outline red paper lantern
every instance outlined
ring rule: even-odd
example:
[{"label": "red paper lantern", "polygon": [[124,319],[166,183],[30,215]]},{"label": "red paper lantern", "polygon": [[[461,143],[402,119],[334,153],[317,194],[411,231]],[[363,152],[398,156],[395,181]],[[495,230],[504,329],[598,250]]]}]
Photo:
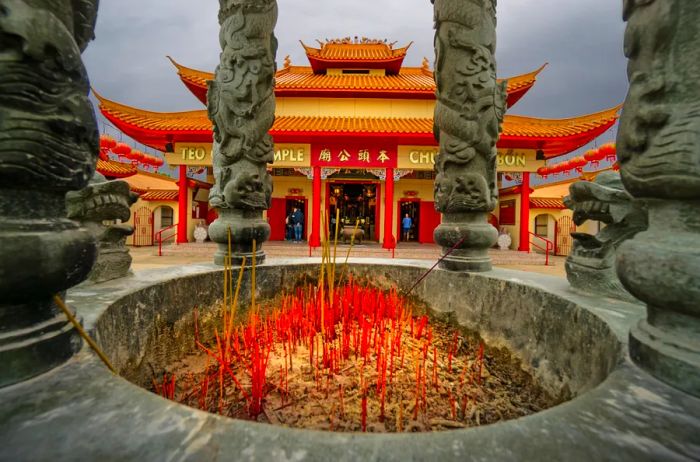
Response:
[{"label": "red paper lantern", "polygon": [[583,156],[578,156],[576,157],[575,157],[569,161],[570,165],[580,173],[582,172],[583,168],[588,162]]},{"label": "red paper lantern", "polygon": [[164,165],[164,159],[157,157],[156,160],[156,167],[160,167]]},{"label": "red paper lantern", "polygon": [[586,151],[583,157],[586,161],[590,162],[594,162],[599,159],[597,159],[597,154],[598,150],[593,149],[589,149],[591,150]]},{"label": "red paper lantern", "polygon": [[120,156],[130,158],[129,156],[132,151],[131,147],[128,145],[124,143],[118,142],[120,143],[116,143],[115,147],[112,148],[112,152]]},{"label": "red paper lantern", "polygon": [[600,159],[606,158],[605,159],[613,162],[616,158],[616,147],[615,143],[608,143],[601,146],[599,150]]},{"label": "red paper lantern", "polygon": [[537,169],[537,174],[545,178],[548,176],[549,172],[549,168],[545,166]]},{"label": "red paper lantern", "polygon": [[104,134],[100,136],[100,148],[103,150],[107,151],[111,150],[115,147],[117,143],[111,136]]}]

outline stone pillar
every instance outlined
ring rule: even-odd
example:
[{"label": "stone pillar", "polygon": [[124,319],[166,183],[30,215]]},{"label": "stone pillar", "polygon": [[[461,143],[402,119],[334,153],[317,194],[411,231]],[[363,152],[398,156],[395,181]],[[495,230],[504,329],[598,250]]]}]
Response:
[{"label": "stone pillar", "polygon": [[530,207],[530,172],[523,172],[522,175],[521,194],[520,199],[520,216],[519,251],[530,252]]},{"label": "stone pillar", "polygon": [[394,229],[393,225],[394,207],[393,209],[394,201],[394,168],[386,168],[385,193],[385,201],[384,205],[385,211],[383,248],[388,249],[394,249],[396,246],[396,240],[393,234]]},{"label": "stone pillar", "polygon": [[315,166],[312,171],[313,172],[312,187],[312,231],[310,236],[309,245],[312,247],[319,247],[321,244],[320,238],[321,228],[321,220],[320,216],[321,206],[321,167]]},{"label": "stone pillar", "polygon": [[92,38],[97,11],[97,0],[39,2],[0,0],[0,111],[0,387],[19,382],[51,369],[71,357],[80,347],[80,340],[65,316],[52,302],[52,297],[85,280],[96,258],[96,243],[91,233],[66,217],[65,195],[69,191],[84,189],[93,174],[99,146],[99,136],[93,107],[88,98],[89,88],[87,74],[81,59],[81,53]]},{"label": "stone pillar", "polygon": [[623,243],[618,249],[617,272],[623,284],[633,295],[647,304],[647,318],[632,329],[630,336],[630,355],[637,364],[661,380],[696,396],[700,396],[700,82],[700,5],[697,0],[624,1],[624,19],[628,22],[625,40],[625,53],[629,59],[628,72],[630,87],[620,122],[618,137],[618,157],[624,186],[633,197],[643,200],[648,206],[648,229]]},{"label": "stone pillar", "polygon": [[487,271],[491,269],[491,261],[487,251],[497,241],[498,231],[488,223],[488,214],[495,209],[498,193],[496,174],[496,146],[506,108],[506,82],[497,83],[495,58],[496,42],[496,1],[433,0],[436,33],[435,38],[436,61],[435,66],[435,77],[437,85],[434,132],[441,148],[436,160],[435,200],[436,210],[443,214],[442,224],[434,231],[435,241],[446,251],[457,245],[457,249],[440,263],[443,268],[458,271]]},{"label": "stone pillar", "polygon": [[178,212],[177,235],[177,243],[188,243],[188,222],[191,213],[188,206],[189,204],[188,196],[189,192],[187,174],[187,165],[179,165],[179,180],[178,185],[179,189],[178,196]]},{"label": "stone pillar", "polygon": [[273,183],[266,166],[274,161],[274,143],[268,132],[274,123],[275,111],[274,80],[277,43],[274,32],[278,12],[276,0],[248,0],[244,2],[220,1],[219,19],[221,28],[219,37],[222,51],[214,80],[209,82],[208,97],[208,113],[214,127],[213,164],[215,183],[210,192],[210,205],[218,209],[219,218],[210,225],[210,238],[219,244],[214,263],[223,264],[228,251],[228,236],[230,230],[232,247],[232,264],[239,265],[245,256],[248,265],[252,263],[253,240],[257,242],[256,257],[258,263],[263,263],[265,255],[261,248],[270,235],[270,226],[261,214],[270,207]]}]

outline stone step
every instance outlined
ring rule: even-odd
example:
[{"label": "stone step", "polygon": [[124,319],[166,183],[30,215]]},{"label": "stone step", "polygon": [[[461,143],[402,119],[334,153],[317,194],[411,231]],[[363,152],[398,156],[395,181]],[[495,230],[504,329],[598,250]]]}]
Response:
[{"label": "stone step", "polygon": [[[441,249],[434,245],[406,244],[398,246],[393,253],[377,244],[354,245],[350,256],[356,258],[396,258],[436,260],[441,256]],[[546,256],[536,253],[527,253],[509,250],[504,251],[493,249],[488,251],[495,265],[544,265]],[[216,250],[216,244],[209,242],[204,243],[191,243],[168,246],[162,249],[163,256],[194,257],[213,257]],[[265,243],[265,252],[270,257],[282,257],[301,258],[309,256],[309,248],[305,243],[299,244],[284,242]],[[337,250],[338,259],[344,259],[350,246],[346,245],[338,245]],[[311,251],[311,257],[321,257],[321,250],[317,248]],[[554,263],[550,259],[550,264]]]}]

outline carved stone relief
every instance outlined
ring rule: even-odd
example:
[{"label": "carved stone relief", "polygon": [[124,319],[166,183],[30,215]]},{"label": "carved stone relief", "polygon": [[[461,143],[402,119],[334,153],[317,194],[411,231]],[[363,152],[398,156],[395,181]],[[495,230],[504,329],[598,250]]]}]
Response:
[{"label": "carved stone relief", "polygon": [[641,201],[635,200],[625,191],[619,173],[610,171],[599,174],[594,182],[580,181],[570,185],[570,195],[564,198],[565,206],[574,211],[573,218],[576,225],[580,226],[590,219],[601,222],[604,226],[595,236],[584,233],[573,233],[574,244],[571,252],[565,262],[567,278],[571,285],[580,290],[598,295],[608,296],[632,301],[636,301],[623,287],[616,274],[615,263],[617,249],[622,243],[647,228],[647,215],[646,208]]},{"label": "carved stone relief", "polygon": [[649,210],[649,229],[620,245],[617,260],[617,272],[623,284],[634,296],[647,303],[647,318],[633,328],[630,337],[630,355],[635,362],[660,379],[696,396],[700,396],[700,302],[700,163],[700,15],[700,3],[695,0],[624,0],[624,19],[628,22],[625,37],[625,54],[629,58],[628,75],[630,86],[621,119],[617,145],[622,181],[631,195],[644,200]]},{"label": "carved stone relief", "polygon": [[66,217],[65,192],[84,188],[93,174],[99,146],[99,136],[93,107],[88,98],[89,82],[80,55],[93,36],[98,0],[60,1],[0,0],[0,142],[0,318],[3,332],[0,341],[0,386],[9,385],[49,370],[69,358],[80,347],[80,341],[63,313],[52,303],[53,296],[84,280],[90,271],[96,255],[94,238],[91,233]]},{"label": "carved stone relief", "polygon": [[434,0],[435,20],[435,75],[437,86],[435,116],[435,135],[441,148],[436,160],[435,202],[437,211],[443,213],[443,222],[435,231],[435,240],[446,251],[458,246],[442,263],[443,268],[467,271],[486,271],[491,269],[491,262],[486,250],[496,242],[497,232],[487,221],[488,213],[495,209],[498,193],[496,177],[496,146],[506,108],[506,82],[498,83],[496,79],[496,64],[494,56],[496,48],[496,2],[492,0],[463,1],[453,0]]},{"label": "carved stone relief", "polygon": [[229,231],[231,235],[232,264],[240,264],[247,256],[247,264],[252,264],[253,242],[256,241],[256,258],[259,263],[266,257],[261,248],[270,235],[270,226],[262,217],[262,212],[271,206],[272,180],[266,166],[274,160],[274,144],[268,132],[274,122],[275,110],[274,82],[277,41],[274,35],[274,28],[277,18],[277,3],[273,0],[221,0],[219,13],[221,54],[214,80],[209,82],[208,99],[208,111],[214,127],[213,167],[215,183],[210,192],[210,205],[218,209],[219,217],[209,228],[210,237],[220,245],[214,259],[217,264],[223,264],[228,251]]}]

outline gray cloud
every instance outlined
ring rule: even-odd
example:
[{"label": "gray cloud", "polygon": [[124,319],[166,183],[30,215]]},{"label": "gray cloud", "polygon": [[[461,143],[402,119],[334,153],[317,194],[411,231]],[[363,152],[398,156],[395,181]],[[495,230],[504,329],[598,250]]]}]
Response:
[{"label": "gray cloud", "polygon": [[[510,113],[553,118],[569,117],[605,109],[623,101],[627,87],[622,44],[624,25],[621,19],[621,0],[500,0],[498,7],[498,53],[499,75],[505,77],[528,72],[549,61],[549,66],[541,75],[535,87]],[[199,110],[202,106],[181,83],[172,65],[164,56],[171,55],[184,66],[213,71],[218,61],[218,2],[211,0],[102,0],[95,39],[84,55],[94,88],[108,98],[134,106],[157,111]],[[433,60],[433,37],[432,6],[428,0],[355,0],[351,2],[338,0],[280,0],[276,33],[279,41],[278,64],[289,54],[294,64],[308,65],[299,40],[315,45],[315,39],[354,36],[388,39],[400,45],[414,42],[404,64],[418,66],[425,55]],[[608,133],[602,140],[613,138]]]}]

